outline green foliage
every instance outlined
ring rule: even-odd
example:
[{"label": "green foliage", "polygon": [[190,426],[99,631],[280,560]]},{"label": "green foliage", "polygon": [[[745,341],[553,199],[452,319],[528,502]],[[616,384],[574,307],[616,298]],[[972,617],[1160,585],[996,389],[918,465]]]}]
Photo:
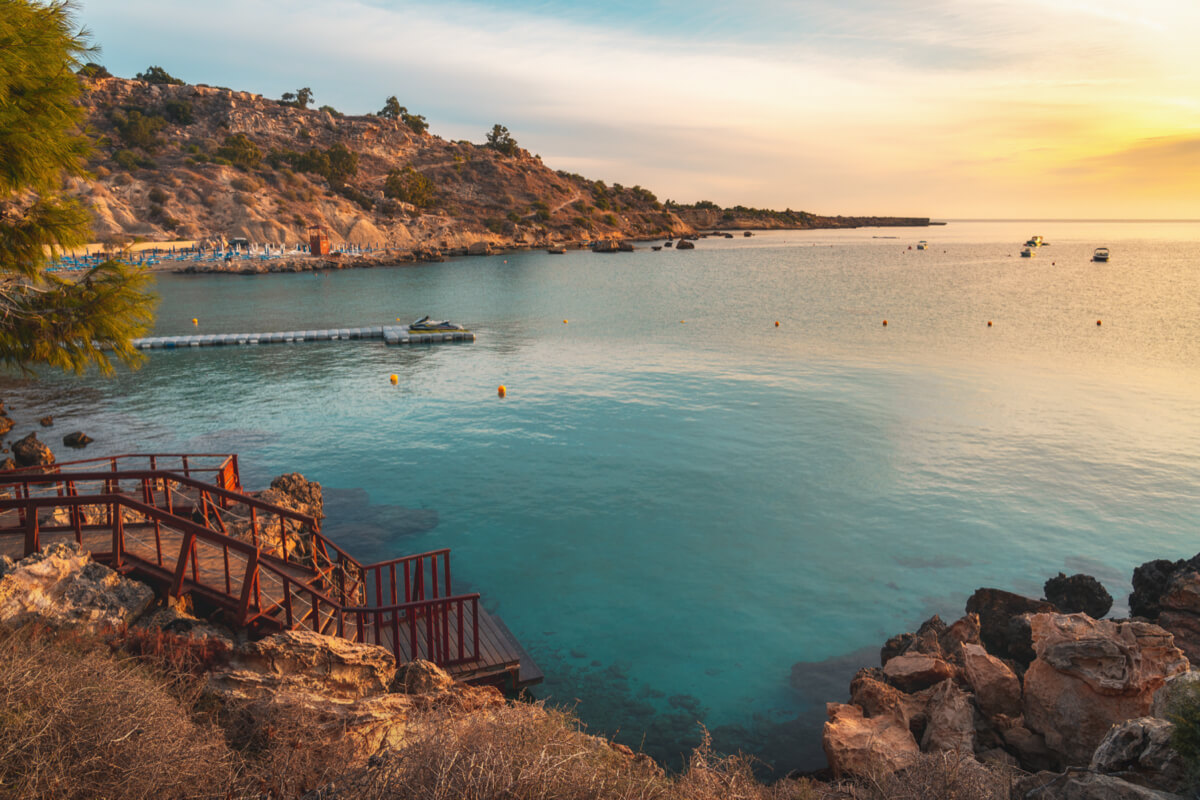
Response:
[{"label": "green foliage", "polygon": [[244,134],[238,133],[226,137],[223,143],[215,152],[216,156],[226,160],[233,165],[243,169],[252,169],[258,166],[262,159],[262,152],[255,143]]},{"label": "green foliage", "polygon": [[509,221],[515,224],[519,223],[521,220],[521,215],[514,211],[510,211],[506,216]]},{"label": "green foliage", "polygon": [[340,119],[344,118],[344,114],[333,107],[328,105],[323,105],[317,110],[319,111],[327,113],[335,119]]},{"label": "green foliage", "polygon": [[156,165],[154,161],[148,157],[142,156],[128,149],[117,150],[112,157],[114,162],[127,171],[132,171],[141,168],[153,169]]},{"label": "green foliage", "polygon": [[510,134],[507,128],[497,123],[487,135],[487,142],[486,146],[506,156],[515,156],[519,148],[517,143]]},{"label": "green foliage", "polygon": [[148,193],[147,197],[149,201],[160,205],[166,203],[170,196],[161,187],[155,186]]},{"label": "green foliage", "polygon": [[614,227],[618,225],[618,221],[616,217],[611,213],[604,215],[603,220],[606,224]]},{"label": "green foliage", "polygon": [[343,184],[337,188],[337,192],[344,197],[354,202],[367,211],[371,211],[374,206],[374,201],[371,197],[354,187],[347,184]]},{"label": "green foliage", "polygon": [[163,107],[163,116],[170,121],[183,126],[189,125],[194,122],[194,111],[191,103],[183,100],[170,100],[165,103]]},{"label": "green foliage", "polygon": [[138,73],[134,79],[152,84],[175,85],[184,85],[183,81],[172,76],[159,66],[151,66],[143,73]]},{"label": "green foliage", "polygon": [[696,202],[693,206],[694,208],[700,210],[719,210],[720,207],[716,204],[707,200],[703,200]]},{"label": "green foliage", "polygon": [[435,183],[428,177],[408,164],[403,170],[394,169],[389,172],[385,182],[384,192],[385,196],[403,202],[409,203],[419,208],[426,208],[433,204],[436,191]]},{"label": "green foliage", "polygon": [[86,79],[93,80],[113,77],[111,73],[103,66],[94,62],[88,62],[78,69],[77,74]]},{"label": "green foliage", "polygon": [[110,115],[110,119],[123,143],[129,147],[139,147],[149,152],[153,152],[161,143],[158,134],[166,125],[166,120],[162,117],[152,113],[145,113],[137,109],[130,109],[125,112],[115,111]]},{"label": "green foliage", "polygon": [[602,210],[607,210],[611,209],[611,205],[607,198],[601,195],[595,197],[595,206]]},{"label": "green foliage", "polygon": [[490,218],[485,221],[485,227],[490,231],[496,234],[503,234],[505,230],[505,220],[494,218]]},{"label": "green foliage", "polygon": [[326,152],[329,163],[329,172],[326,176],[331,184],[341,183],[357,175],[358,154],[350,150],[343,144],[339,142],[330,147]]},{"label": "green foliage", "polygon": [[377,116],[387,119],[394,120],[399,119],[401,114],[407,110],[400,105],[396,96],[390,96],[386,101],[382,109],[378,112]]},{"label": "green foliage", "polygon": [[43,4],[26,0],[0,0],[0,161],[0,362],[27,370],[38,364],[81,372],[93,363],[110,372],[112,357],[131,365],[142,359],[130,340],[147,332],[152,319],[145,278],[112,261],[65,279],[48,271],[50,252],[82,244],[89,236],[89,213],[78,203],[59,194],[65,174],[80,174],[88,144],[77,131],[84,113],[76,103],[81,86],[73,70],[87,49],[74,21],[72,7],[64,3]]},{"label": "green foliage", "polygon": [[306,87],[300,89],[295,92],[286,92],[281,96],[280,105],[298,108],[302,109],[306,109],[313,99],[313,93],[310,88]]},{"label": "green foliage", "polygon": [[357,175],[358,154],[351,151],[343,144],[338,143],[324,151],[314,147],[304,153],[290,150],[273,150],[265,157],[269,165],[276,169],[287,166],[300,171],[322,176],[334,187]]},{"label": "green foliage", "polygon": [[1189,783],[1193,786],[1200,786],[1200,683],[1192,682],[1173,681],[1169,686],[1167,705],[1168,709],[1167,717],[1174,726],[1170,742],[1171,746],[1181,757]]}]

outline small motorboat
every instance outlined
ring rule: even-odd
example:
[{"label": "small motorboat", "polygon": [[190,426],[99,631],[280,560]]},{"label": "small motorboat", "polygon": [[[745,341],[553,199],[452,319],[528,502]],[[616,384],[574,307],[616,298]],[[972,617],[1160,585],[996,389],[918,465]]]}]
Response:
[{"label": "small motorboat", "polygon": [[1021,252],[1021,257],[1026,258],[1032,258],[1034,254],[1034,249],[1030,246],[1026,246]]},{"label": "small motorboat", "polygon": [[1092,259],[1095,262],[1108,262],[1110,255],[1108,247],[1100,247],[1095,249]]},{"label": "small motorboat", "polygon": [[1036,235],[1030,238],[1025,244],[1026,246],[1031,247],[1039,247],[1043,245],[1043,237]]},{"label": "small motorboat", "polygon": [[924,240],[918,241],[917,250],[924,250],[928,249],[928,243]]},{"label": "small motorboat", "polygon": [[415,332],[464,331],[466,330],[464,326],[448,321],[433,321],[428,315],[408,325],[408,329]]}]

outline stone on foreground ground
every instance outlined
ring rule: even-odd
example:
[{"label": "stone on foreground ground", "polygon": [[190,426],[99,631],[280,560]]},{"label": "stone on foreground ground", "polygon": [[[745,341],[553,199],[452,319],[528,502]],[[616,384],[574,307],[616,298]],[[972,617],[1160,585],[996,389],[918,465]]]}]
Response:
[{"label": "stone on foreground ground", "polygon": [[11,630],[36,622],[55,628],[81,628],[95,633],[106,627],[119,628],[136,620],[150,605],[154,598],[153,591],[146,585],[123,577],[107,567],[91,560],[88,554],[73,544],[51,544],[41,552],[33,554],[8,567],[0,580],[0,624]]},{"label": "stone on foreground ground", "polygon": [[1149,714],[1155,693],[1170,677],[1188,671],[1189,663],[1168,632],[1153,624],[1138,622],[1095,621],[1085,615],[1035,614],[1030,620],[1036,658],[1025,675],[1024,690],[1025,725],[1045,737],[1047,747],[1060,756],[1066,764],[1086,765],[1108,730],[1117,723]]},{"label": "stone on foreground ground", "polygon": [[828,721],[824,724],[822,742],[830,768],[836,776],[875,774],[879,771],[891,772],[908,767],[920,752],[918,745],[904,720],[891,715],[867,718],[858,706],[838,703],[827,703]]}]

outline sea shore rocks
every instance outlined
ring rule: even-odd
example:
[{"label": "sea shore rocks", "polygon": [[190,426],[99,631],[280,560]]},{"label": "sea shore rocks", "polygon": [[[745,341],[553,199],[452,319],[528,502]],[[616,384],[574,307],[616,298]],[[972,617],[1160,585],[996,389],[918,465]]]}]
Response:
[{"label": "sea shore rocks", "polygon": [[1057,607],[1063,613],[1083,613],[1095,619],[1102,619],[1111,609],[1113,601],[1112,597],[1099,581],[1091,576],[1080,574],[1069,576],[1061,573],[1045,582],[1044,589],[1046,600]]},{"label": "sea shore rocks", "polygon": [[49,447],[39,440],[36,433],[30,433],[25,437],[12,443],[13,458],[20,467],[41,466],[55,464],[55,458]]},{"label": "sea shore rocks", "polygon": [[82,431],[76,431],[63,436],[63,444],[68,447],[79,449],[85,447],[94,440]]},{"label": "sea shore rocks", "polygon": [[91,560],[88,554],[72,543],[52,545],[17,562],[0,567],[0,626],[13,630],[35,622],[54,628],[79,628],[94,632],[109,628],[118,628],[133,622],[149,607],[154,598],[153,591],[146,585],[123,577],[107,567]]},{"label": "sea shore rocks", "polygon": [[[934,616],[914,632],[891,637],[880,652],[881,668],[861,669],[852,682],[850,704],[829,704],[822,742],[831,768],[838,774],[878,775],[903,768],[919,753],[959,753],[984,762],[1014,765],[1040,774],[1049,796],[1068,798],[1155,797],[1179,787],[1177,758],[1168,747],[1170,724],[1149,715],[1164,712],[1167,681],[1184,682],[1190,663],[1164,628],[1141,620],[1096,620],[1084,613],[1061,614],[1054,604],[996,589],[980,589],[967,601],[968,614],[949,625]],[[1047,594],[1067,606],[1107,612],[1112,598],[1093,578],[1060,575],[1047,582]],[[1174,595],[1163,585],[1160,599],[1180,608],[1200,608],[1189,585],[1181,580]],[[1091,765],[1096,775],[1061,774],[1046,771],[1085,768]]]}]

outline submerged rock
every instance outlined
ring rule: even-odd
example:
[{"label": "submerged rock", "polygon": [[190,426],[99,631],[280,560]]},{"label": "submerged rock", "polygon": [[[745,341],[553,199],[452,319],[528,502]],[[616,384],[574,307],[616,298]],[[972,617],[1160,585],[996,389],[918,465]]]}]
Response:
[{"label": "submerged rock", "polygon": [[65,446],[76,448],[83,448],[93,441],[92,438],[81,431],[77,431],[68,434],[63,437],[63,442]]}]

